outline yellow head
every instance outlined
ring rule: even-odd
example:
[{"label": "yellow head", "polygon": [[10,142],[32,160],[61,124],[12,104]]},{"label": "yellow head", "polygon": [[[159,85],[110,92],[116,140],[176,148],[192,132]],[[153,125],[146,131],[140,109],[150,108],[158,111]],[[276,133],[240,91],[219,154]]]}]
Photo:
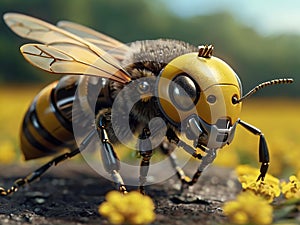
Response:
[{"label": "yellow head", "polygon": [[[202,132],[209,136],[214,128],[218,130],[223,129],[226,134],[227,138],[221,138],[223,144],[228,143],[230,135],[229,131],[233,126],[235,129],[235,124],[238,120],[241,109],[241,103],[236,103],[233,99],[240,99],[241,95],[241,85],[238,77],[231,67],[219,58],[211,56],[213,46],[203,46],[199,48],[199,53],[190,53],[177,57],[168,64],[161,73],[157,85],[157,95],[159,98],[159,104],[161,109],[165,115],[173,124],[181,125],[185,124],[186,128],[193,126],[190,120],[193,117],[195,121],[192,123],[197,123]],[[209,141],[205,140],[202,144],[207,145]],[[213,147],[218,145],[213,144],[207,147]]]}]

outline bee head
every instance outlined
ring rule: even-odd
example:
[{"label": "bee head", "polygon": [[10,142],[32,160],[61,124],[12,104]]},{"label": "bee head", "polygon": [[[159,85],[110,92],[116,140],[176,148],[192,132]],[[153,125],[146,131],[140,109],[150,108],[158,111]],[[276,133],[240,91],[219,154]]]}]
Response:
[{"label": "bee head", "polygon": [[[198,137],[197,144],[201,144],[207,146],[209,137],[214,129],[218,132],[222,129],[227,134],[215,136],[219,141],[223,144],[228,142],[230,134],[229,129],[231,129],[237,121],[241,110],[241,103],[236,103],[235,100],[241,98],[242,88],[239,78],[229,65],[220,59],[212,56],[213,46],[200,46],[198,53],[190,53],[179,56],[166,65],[160,74],[157,84],[157,94],[160,107],[162,111],[170,122],[181,127],[181,129],[186,130],[187,135],[190,139]],[[204,135],[201,140],[199,137],[200,134]],[[214,143],[207,147],[215,147]],[[198,135],[197,130],[201,130]]]}]

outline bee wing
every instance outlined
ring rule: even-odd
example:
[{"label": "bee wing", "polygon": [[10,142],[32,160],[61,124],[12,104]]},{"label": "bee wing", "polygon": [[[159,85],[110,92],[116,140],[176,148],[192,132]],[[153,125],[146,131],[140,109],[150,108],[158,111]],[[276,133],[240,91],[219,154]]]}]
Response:
[{"label": "bee wing", "polygon": [[[102,49],[98,47],[86,40],[69,32],[41,20],[21,14],[15,13],[5,13],[4,18],[7,25],[17,34],[22,37],[38,41],[46,45],[32,44],[22,46],[21,51],[25,58],[33,65],[52,73],[65,74],[81,75],[83,74],[107,78],[115,80],[121,83],[126,83],[131,80],[130,75],[120,66],[118,61]],[[88,72],[83,69],[84,68],[88,69]]]},{"label": "bee wing", "polygon": [[22,53],[26,60],[36,67],[46,71],[54,74],[69,75],[81,75],[96,76],[110,79],[121,83],[125,83],[129,81],[124,79],[122,72],[115,68],[115,66],[105,62],[105,61],[94,54],[94,52],[80,45],[76,45],[72,43],[56,43],[51,45],[37,44],[27,44],[23,45],[20,49]]},{"label": "bee wing", "polygon": [[130,47],[123,43],[102,33],[96,31],[90,28],[73,22],[67,21],[61,21],[57,23],[57,26],[74,34],[90,42],[109,53],[109,54],[113,56],[117,59],[121,61],[124,59],[125,54],[131,50]]}]

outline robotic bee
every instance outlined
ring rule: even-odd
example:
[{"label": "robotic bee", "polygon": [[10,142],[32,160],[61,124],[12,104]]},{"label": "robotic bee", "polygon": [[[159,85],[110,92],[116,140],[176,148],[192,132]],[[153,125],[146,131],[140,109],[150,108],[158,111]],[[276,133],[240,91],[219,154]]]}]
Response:
[{"label": "robotic bee", "polygon": [[[263,87],[275,84],[292,83],[293,79],[277,79],[260,84],[243,96],[240,79],[228,64],[213,55],[213,45],[207,45],[197,48],[185,42],[173,40],[152,40],[138,41],[125,45],[114,39],[91,29],[74,23],[63,21],[54,26],[38,19],[17,13],[8,13],[3,16],[6,23],[17,35],[42,43],[25,44],[20,49],[25,59],[33,65],[48,72],[65,76],[42,90],[33,101],[24,118],[21,134],[21,148],[26,160],[34,159],[56,154],[61,154],[26,177],[16,180],[10,189],[0,188],[0,195],[5,196],[17,191],[21,187],[37,179],[51,167],[84,151],[96,137],[102,146],[100,150],[103,166],[121,192],[127,192],[123,179],[120,174],[120,161],[113,145],[129,142],[132,137],[136,138],[136,148],[141,158],[139,174],[139,189],[143,194],[153,151],[157,148],[167,155],[184,187],[195,184],[203,171],[215,158],[219,149],[232,142],[238,124],[259,137],[259,160],[261,164],[260,173],[257,180],[264,180],[269,164],[269,156],[267,144],[263,133],[253,126],[239,119],[242,101]],[[174,152],[170,145],[180,148],[201,161],[193,177],[189,178],[179,166]],[[75,139],[73,129],[74,124],[83,128],[88,126],[89,131],[78,145]],[[84,118],[93,111],[93,124],[84,124]],[[70,152],[62,153],[64,148],[69,148]],[[183,140],[180,136],[181,132],[187,137]],[[194,144],[189,144],[185,140],[189,140]]]}]

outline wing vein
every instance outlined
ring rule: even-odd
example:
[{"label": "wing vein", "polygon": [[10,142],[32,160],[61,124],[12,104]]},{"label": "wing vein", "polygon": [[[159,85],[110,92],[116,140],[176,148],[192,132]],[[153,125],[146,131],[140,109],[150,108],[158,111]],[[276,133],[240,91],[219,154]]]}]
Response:
[{"label": "wing vein", "polygon": [[[50,47],[54,49],[64,55],[68,57],[73,60],[62,59],[64,58],[58,58],[36,45],[33,46],[38,49],[40,52],[38,55],[39,57],[47,59],[53,59],[53,61],[48,65],[50,66],[49,69],[52,73],[56,73],[51,67],[53,66],[55,62],[75,62],[84,65],[88,67],[91,67],[109,75],[113,77],[113,80],[124,83],[119,77],[112,73],[103,69],[92,64],[87,63],[83,61],[75,59],[72,55],[68,54],[65,52],[59,50],[52,46],[48,46],[46,45],[44,46]],[[60,72],[59,74],[64,75],[68,74],[81,75],[91,75],[92,77],[92,74],[84,73],[74,73],[76,72],[68,73],[64,73]],[[37,56],[37,54],[31,52],[25,51],[24,51],[21,53],[33,56]]]},{"label": "wing vein", "polygon": [[[113,79],[121,83],[127,83],[131,81],[131,76],[120,64],[118,60],[101,48],[94,43],[89,41],[83,37],[77,35],[68,30],[65,30],[41,20],[21,14],[15,13],[5,13],[4,18],[6,23],[14,32],[20,36],[43,43],[45,47],[41,45],[41,49],[36,46],[35,49],[31,47],[28,51],[20,52],[28,56],[26,59],[33,65],[47,71],[48,68],[51,72],[56,73],[52,70],[56,66],[56,68],[63,72],[66,71],[71,71],[76,75],[76,71],[71,70],[78,69],[81,73],[86,68],[91,67],[93,75],[107,78],[108,75],[113,77]],[[93,33],[94,36],[107,41],[102,44],[102,46],[110,46],[110,43],[114,43],[114,39],[109,37],[98,35],[96,31],[94,32],[90,29],[86,29],[82,26],[74,27],[75,31],[81,29],[83,34]],[[42,50],[45,48],[58,44],[63,45],[64,42],[67,46],[61,46],[57,49],[48,49],[50,53]],[[81,66],[73,64],[55,64],[62,62],[72,62],[68,59],[71,59],[78,64],[86,66]],[[84,59],[85,55],[82,55],[80,48],[86,53],[87,60]],[[91,60],[95,61],[96,65],[92,65]],[[115,43],[122,45],[123,44],[115,40]],[[56,59],[56,54],[62,57]],[[73,44],[75,50],[70,48]],[[53,59],[51,62],[47,55]],[[92,69],[100,70],[98,73]],[[35,54],[38,49],[40,54]],[[99,60],[97,63],[96,56]],[[76,58],[82,59],[77,61]],[[63,52],[65,48],[67,52]],[[67,28],[70,25],[66,25]],[[52,52],[55,55],[51,55]],[[64,69],[63,66],[67,66]],[[73,53],[74,55],[68,53]]]}]

